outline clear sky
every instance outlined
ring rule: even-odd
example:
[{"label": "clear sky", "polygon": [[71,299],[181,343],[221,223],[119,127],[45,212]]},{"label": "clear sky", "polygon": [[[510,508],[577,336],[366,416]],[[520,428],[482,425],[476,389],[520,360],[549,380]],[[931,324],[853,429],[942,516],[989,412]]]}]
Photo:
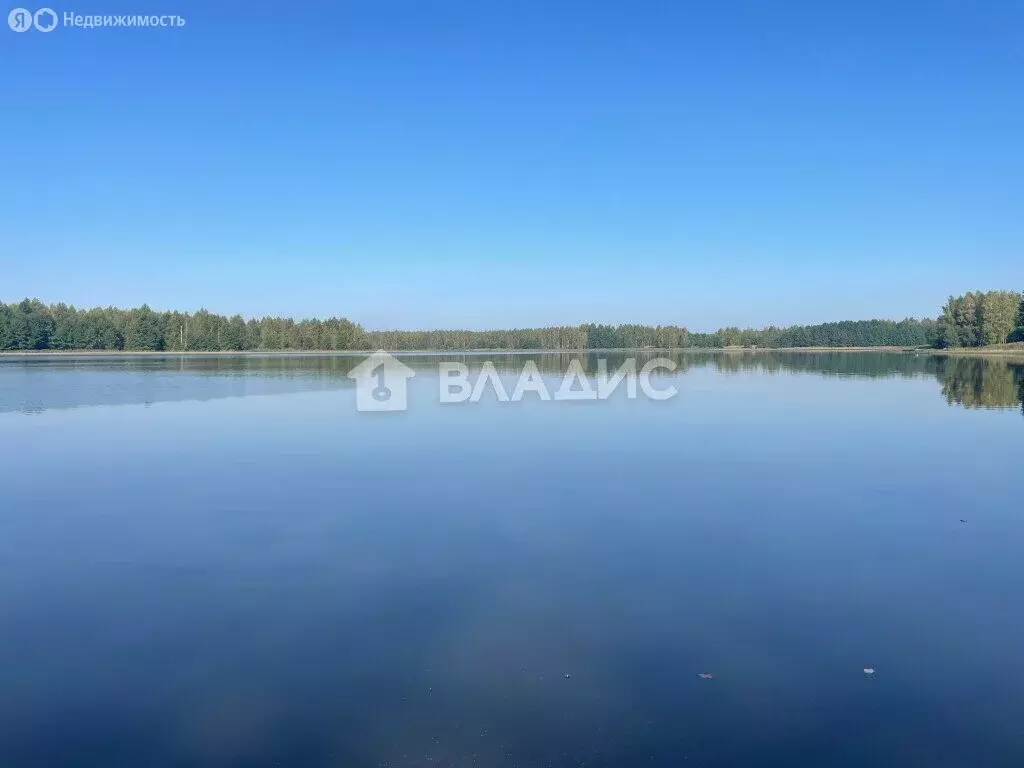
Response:
[{"label": "clear sky", "polygon": [[80,0],[53,10],[81,14],[181,14],[182,29],[55,29],[52,33],[0,31],[0,69],[5,96],[0,112],[0,301],[30,296],[80,305],[139,305],[260,315],[345,315],[370,327],[498,327],[593,322],[674,323],[695,328],[936,314],[946,295],[970,289],[1024,288],[1024,4],[1017,2],[574,0],[359,0],[319,4]]}]

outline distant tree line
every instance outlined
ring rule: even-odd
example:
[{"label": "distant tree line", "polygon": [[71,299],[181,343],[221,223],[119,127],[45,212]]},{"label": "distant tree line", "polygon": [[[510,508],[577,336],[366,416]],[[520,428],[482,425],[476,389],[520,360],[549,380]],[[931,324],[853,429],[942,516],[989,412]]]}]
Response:
[{"label": "distant tree line", "polygon": [[0,350],[74,350],[210,351],[253,350],[340,350],[360,348],[365,343],[363,328],[344,318],[333,318],[296,321],[283,318],[244,319],[241,315],[227,317],[200,310],[194,313],[156,312],[145,305],[128,310],[111,307],[86,310],[63,304],[46,305],[36,300],[27,299],[14,305],[0,304]]},{"label": "distant tree line", "polygon": [[943,308],[938,323],[938,333],[937,346],[943,348],[974,347],[1018,341],[1024,341],[1024,294],[1013,291],[991,291],[987,292],[969,292],[960,296],[950,296]]},{"label": "distant tree line", "polygon": [[364,332],[363,348],[381,348],[399,351],[426,350],[508,350],[541,349],[554,350],[585,349],[587,342],[586,328],[582,326],[561,326],[542,328],[480,331],[459,330],[405,331],[401,330],[371,331]]},{"label": "distant tree line", "polygon": [[765,348],[902,346],[906,347],[970,347],[1024,339],[1024,296],[1009,290],[950,297],[939,320],[927,319],[844,321],[805,326],[773,327],[760,329],[729,327],[710,333],[691,332],[684,326],[606,325],[595,324],[502,330],[369,331],[344,317],[299,320],[277,317],[245,319],[241,315],[223,316],[201,309],[192,313],[155,311],[144,305],[135,309],[104,308],[80,309],[64,304],[45,304],[33,298],[9,305],[0,303],[0,350],[134,350],[147,351],[352,350],[382,348],[401,351],[422,350],[584,350],[588,349],[761,347]]},{"label": "distant tree line", "polygon": [[735,346],[773,348],[898,346],[905,347],[934,346],[937,336],[937,324],[935,320],[909,318],[900,321],[882,320],[844,321],[805,326],[793,326],[782,328],[772,326],[762,329],[727,327],[712,333],[690,333],[690,344],[696,347],[719,348]]},{"label": "distant tree line", "polygon": [[369,331],[364,334],[369,346],[398,350],[565,350],[639,348],[681,348],[689,345],[689,332],[685,327],[671,326],[648,326],[628,324],[615,326],[588,324],[586,325],[523,329],[479,331],[457,330],[415,331]]}]

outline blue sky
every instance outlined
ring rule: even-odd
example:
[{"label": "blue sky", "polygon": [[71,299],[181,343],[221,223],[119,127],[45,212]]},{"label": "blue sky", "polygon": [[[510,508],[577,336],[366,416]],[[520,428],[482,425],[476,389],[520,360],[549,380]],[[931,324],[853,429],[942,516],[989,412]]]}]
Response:
[{"label": "blue sky", "polygon": [[0,29],[0,68],[7,97],[0,113],[0,300],[29,296],[84,305],[139,305],[250,314],[345,315],[370,327],[502,327],[587,322],[677,323],[696,328],[935,314],[947,294],[978,288],[1024,288],[1024,6],[1016,2],[686,2],[682,0],[363,0],[325,4],[81,1],[57,14],[181,14],[183,29],[59,29],[47,34]]}]

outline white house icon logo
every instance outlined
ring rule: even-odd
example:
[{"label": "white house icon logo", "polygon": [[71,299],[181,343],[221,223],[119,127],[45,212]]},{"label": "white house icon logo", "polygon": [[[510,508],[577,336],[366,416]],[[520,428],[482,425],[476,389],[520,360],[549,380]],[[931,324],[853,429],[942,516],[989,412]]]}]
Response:
[{"label": "white house icon logo", "polygon": [[396,358],[382,350],[378,350],[350,371],[348,376],[356,381],[356,403],[358,411],[401,411],[406,409],[408,379],[415,375],[414,371]]}]

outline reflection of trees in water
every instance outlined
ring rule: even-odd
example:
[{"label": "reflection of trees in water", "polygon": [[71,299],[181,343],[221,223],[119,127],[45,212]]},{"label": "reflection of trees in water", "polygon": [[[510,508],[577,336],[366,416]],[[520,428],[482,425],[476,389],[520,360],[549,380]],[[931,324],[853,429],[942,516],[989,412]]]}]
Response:
[{"label": "reflection of trees in water", "polygon": [[[529,360],[548,376],[563,376],[571,365],[594,377],[599,371],[599,360],[605,360],[608,374],[612,374],[629,359],[635,359],[635,371],[654,358],[667,358],[676,364],[679,375],[696,368],[709,368],[724,374],[755,372],[770,374],[801,373],[828,376],[870,378],[933,378],[939,381],[946,402],[972,408],[1006,408],[1024,404],[1024,361],[985,357],[883,352],[731,351],[670,351],[643,349],[599,353],[569,352],[402,354],[400,359],[419,373],[436,376],[439,362],[462,362],[476,375],[488,361],[503,374],[518,375]],[[149,357],[141,356],[78,358],[27,358],[6,363],[30,369],[43,366],[52,371],[66,370],[150,374],[163,381],[171,372],[198,376],[311,380],[328,389],[353,385],[347,374],[365,358],[357,354],[229,355]],[[146,402],[174,398],[162,396],[162,388],[146,389]],[[129,393],[123,402],[136,402]],[[40,410],[55,406],[42,404]]]},{"label": "reflection of trees in water", "polygon": [[727,373],[758,371],[770,373],[791,372],[815,373],[826,376],[847,376],[873,378],[916,378],[933,377],[941,382],[942,393],[948,403],[971,408],[1009,408],[1021,404],[1024,413],[1024,362],[1010,362],[999,358],[896,353],[790,352],[728,352],[703,355],[687,355],[685,368],[710,365],[720,372]]},{"label": "reflection of trees in water", "polygon": [[[475,373],[488,361],[499,371],[518,374],[529,360],[545,373],[561,377],[574,361],[588,375],[598,374],[600,360],[605,360],[607,372],[612,373],[630,359],[636,360],[636,370],[655,358],[669,359],[675,363],[680,374],[694,368],[713,367],[716,371],[727,374],[754,371],[774,374],[791,372],[843,377],[882,378],[934,378],[941,382],[943,395],[948,403],[973,408],[1007,408],[1021,404],[1024,411],[1024,362],[1008,362],[999,358],[886,352],[813,352],[785,351],[686,352],[645,349],[601,353],[569,352],[486,353],[482,354],[452,353],[402,356],[402,360],[416,370],[436,371],[439,362],[463,362]],[[310,375],[343,376],[363,360],[362,356],[317,355],[313,356],[266,356],[201,358],[196,360],[201,368],[218,372],[274,372],[278,375]]]},{"label": "reflection of trees in water", "polygon": [[720,372],[733,373],[746,371],[815,373],[826,376],[848,376],[872,378],[914,378],[933,377],[941,382],[942,393],[948,403],[973,408],[1008,408],[1021,404],[1024,412],[1024,362],[1009,362],[999,358],[896,353],[788,352],[727,352],[692,357],[689,366],[712,365]]},{"label": "reflection of trees in water", "polygon": [[829,376],[852,376],[874,378],[904,377],[912,378],[935,374],[937,357],[930,355],[917,355],[902,353],[790,352],[763,351],[759,352],[729,352],[716,354],[711,361],[718,371],[727,373],[756,370],[770,373],[781,372],[803,372]]},{"label": "reflection of trees in water", "polygon": [[1024,381],[1024,366],[1008,364],[1004,361],[955,356],[944,359],[944,369],[941,376],[943,394],[949,404],[957,404],[972,408],[993,408],[1014,406],[1022,401],[1022,385]]}]

